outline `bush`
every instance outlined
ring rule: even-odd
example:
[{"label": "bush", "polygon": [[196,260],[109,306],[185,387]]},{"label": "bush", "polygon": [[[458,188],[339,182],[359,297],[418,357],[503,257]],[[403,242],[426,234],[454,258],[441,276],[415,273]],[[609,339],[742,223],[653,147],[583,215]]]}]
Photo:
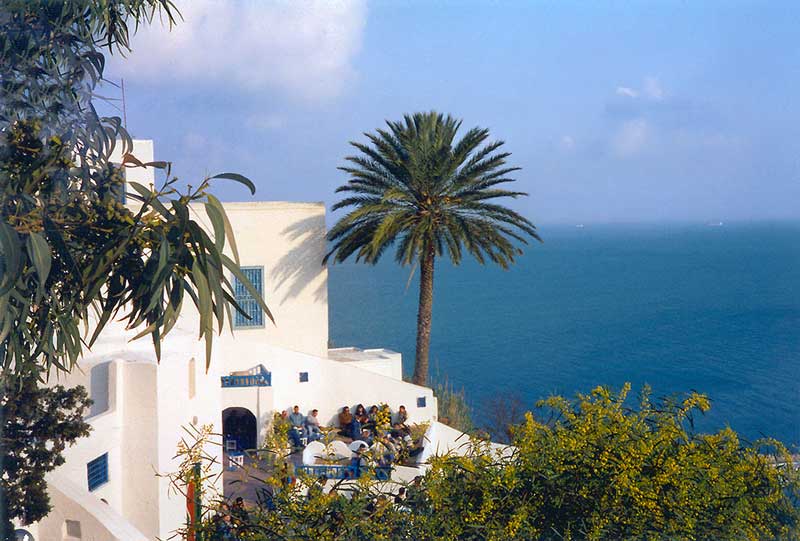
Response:
[{"label": "bush", "polygon": [[438,404],[438,420],[465,433],[473,432],[474,426],[471,416],[471,411],[466,401],[465,394],[463,389],[456,391],[446,378],[443,382],[436,383],[434,389],[434,393],[437,398]]},{"label": "bush", "polygon": [[393,504],[397,485],[361,479],[326,495],[315,485],[316,479],[301,477],[293,484],[284,475],[273,480],[269,507],[253,509],[248,519],[237,526],[242,537],[249,539],[363,539],[474,540],[537,539],[541,540],[660,539],[797,539],[799,481],[795,468],[779,466],[792,458],[778,441],[766,440],[744,447],[734,431],[727,428],[714,434],[694,434],[692,413],[709,409],[707,398],[693,393],[680,400],[663,400],[653,405],[646,388],[636,407],[627,406],[628,384],[618,394],[602,387],[572,400],[554,396],[537,404],[537,412],[551,420],[543,422],[530,413],[513,431],[514,447],[498,450],[485,441],[473,439],[466,455],[435,457],[427,474],[408,487],[406,500]]}]

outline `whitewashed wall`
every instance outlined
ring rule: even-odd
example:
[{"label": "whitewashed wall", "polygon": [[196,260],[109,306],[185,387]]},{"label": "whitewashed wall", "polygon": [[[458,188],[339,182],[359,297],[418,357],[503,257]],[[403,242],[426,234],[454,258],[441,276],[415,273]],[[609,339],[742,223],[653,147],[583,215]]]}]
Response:
[{"label": "whitewashed wall", "polygon": [[78,523],[72,527],[80,529],[80,541],[145,541],[151,538],[135,528],[109,505],[87,493],[73,483],[68,476],[52,474],[47,477],[49,494],[53,510],[46,518],[37,524],[25,527],[39,541],[59,541],[63,539],[77,539],[73,537],[64,537],[67,531],[66,520]]},{"label": "whitewashed wall", "polygon": [[[327,270],[322,264],[325,251],[325,208],[321,203],[253,202],[249,203],[225,203],[224,206],[234,231],[242,267],[263,267],[263,292],[265,300],[275,319],[275,325],[265,317],[263,327],[251,328],[245,327],[237,328],[235,338],[227,331],[215,341],[215,347],[224,352],[224,360],[260,348],[264,343],[319,356],[326,356],[328,340]],[[197,327],[196,313],[188,310],[179,323],[179,327],[194,331]],[[193,207],[196,218],[209,231],[213,230],[202,206]]]},{"label": "whitewashed wall", "polygon": [[[362,402],[366,407],[381,402],[387,403],[395,412],[401,404],[406,406],[411,422],[436,419],[437,409],[436,400],[431,389],[418,386],[390,377],[326,358],[303,354],[269,346],[263,346],[262,355],[269,360],[263,364],[272,372],[273,399],[275,410],[291,409],[297,403],[305,415],[313,408],[319,409],[319,418],[323,424],[335,424],[336,416],[343,405],[353,406]],[[308,372],[309,381],[303,384],[299,381],[299,372]],[[417,408],[417,397],[425,397],[426,407]]]},{"label": "whitewashed wall", "polygon": [[[401,381],[400,354],[384,351],[386,357],[362,358],[357,362],[340,362],[328,358],[327,270],[321,263],[326,249],[324,204],[316,203],[253,202],[224,204],[236,236],[242,266],[261,266],[264,270],[264,296],[276,319],[275,326],[266,319],[263,328],[244,328],[215,337],[212,364],[206,371],[204,345],[197,341],[197,315],[187,302],[180,322],[162,344],[162,363],[157,366],[151,343],[146,339],[129,342],[135,331],[127,331],[117,324],[111,324],[75,372],[53,379],[53,383],[86,386],[97,400],[90,420],[95,431],[65,453],[67,463],[54,473],[74,483],[72,490],[90,515],[102,498],[108,501],[108,507],[150,539],[167,538],[184,520],[185,504],[182,496],[171,494],[167,479],[156,477],[176,470],[175,450],[185,426],[211,424],[221,433],[221,412],[228,407],[246,407],[259,419],[259,442],[263,441],[273,411],[287,410],[297,403],[305,415],[313,408],[319,409],[322,424],[336,424],[336,417],[342,405],[387,403],[395,412],[402,403],[407,408],[411,422],[436,420],[437,404],[432,390]],[[271,388],[221,388],[220,376],[255,367],[262,363],[272,374]],[[109,482],[89,494],[86,479],[86,463],[106,452],[109,456]],[[147,185],[154,181],[153,169],[127,168],[126,178]],[[142,161],[154,160],[152,141],[135,141],[134,154]],[[202,206],[193,209],[198,220],[212,230]],[[63,513],[72,513],[72,503],[64,503]],[[221,446],[207,449],[220,458]],[[308,382],[300,382],[300,372],[308,372]],[[417,407],[417,398],[425,398],[426,407]]]},{"label": "whitewashed wall", "polygon": [[[217,358],[206,373],[203,346],[195,337],[178,331],[171,333],[162,346],[162,364],[156,363],[151,344],[146,340],[127,343],[125,339],[129,333],[117,325],[112,325],[98,343],[93,354],[82,359],[78,369],[69,374],[59,376],[52,381],[68,386],[83,385],[106,398],[108,403],[106,410],[88,419],[93,428],[90,435],[65,451],[66,463],[54,473],[68,479],[82,490],[87,500],[106,500],[108,505],[151,539],[156,537],[167,538],[183,523],[185,511],[185,500],[170,489],[168,479],[156,476],[177,471],[179,461],[174,459],[179,439],[187,434],[182,429],[193,423],[198,425],[211,424],[219,430],[221,423],[220,362]],[[109,482],[88,493],[86,463],[107,452]],[[108,390],[103,394],[96,377],[92,382],[92,368],[108,362]],[[221,464],[221,446],[209,446],[208,451],[217,455],[217,462]],[[194,393],[189,393],[192,379],[194,383]],[[110,352],[114,344],[119,350]]]}]

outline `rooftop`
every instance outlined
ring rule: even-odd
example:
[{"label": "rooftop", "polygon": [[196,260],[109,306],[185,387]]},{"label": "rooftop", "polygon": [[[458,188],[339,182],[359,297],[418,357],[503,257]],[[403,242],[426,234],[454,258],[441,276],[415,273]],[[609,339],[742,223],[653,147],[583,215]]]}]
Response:
[{"label": "rooftop", "polygon": [[383,348],[365,349],[354,347],[344,347],[342,348],[333,348],[328,350],[328,357],[339,362],[356,362],[377,360],[392,359],[399,355],[397,352]]}]

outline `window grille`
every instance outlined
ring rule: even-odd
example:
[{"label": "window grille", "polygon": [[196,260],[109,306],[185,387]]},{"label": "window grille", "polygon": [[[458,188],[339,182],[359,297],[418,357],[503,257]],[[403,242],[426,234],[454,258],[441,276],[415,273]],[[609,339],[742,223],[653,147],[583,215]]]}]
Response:
[{"label": "window grille", "polygon": [[[234,319],[234,327],[261,327],[264,325],[263,318],[263,312],[258,302],[249,292],[238,278],[234,277],[233,282],[234,291],[236,300],[239,305],[250,318],[249,319],[239,312],[235,310]],[[252,283],[259,295],[263,296],[263,267],[242,267],[241,270],[245,277]]]},{"label": "window grille", "polygon": [[87,466],[88,490],[92,491],[108,482],[108,453],[104,453],[104,454],[88,463]]}]

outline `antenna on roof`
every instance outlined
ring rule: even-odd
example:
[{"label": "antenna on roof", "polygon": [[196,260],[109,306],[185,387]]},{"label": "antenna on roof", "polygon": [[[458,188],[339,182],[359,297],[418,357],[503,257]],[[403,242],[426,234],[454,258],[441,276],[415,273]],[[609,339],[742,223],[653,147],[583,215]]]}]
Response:
[{"label": "antenna on roof", "polygon": [[[115,83],[113,80],[104,79],[104,81],[121,90],[121,98],[113,98],[100,95],[93,96],[102,100],[118,111],[122,113],[123,127],[127,130],[127,112],[124,79],[120,79],[120,84]],[[121,102],[121,108],[114,104],[113,102]]]},{"label": "antenna on roof", "polygon": [[120,85],[122,97],[122,104],[123,122],[123,126],[126,130],[127,128],[126,102],[124,82],[124,79],[121,78],[121,83]]}]

